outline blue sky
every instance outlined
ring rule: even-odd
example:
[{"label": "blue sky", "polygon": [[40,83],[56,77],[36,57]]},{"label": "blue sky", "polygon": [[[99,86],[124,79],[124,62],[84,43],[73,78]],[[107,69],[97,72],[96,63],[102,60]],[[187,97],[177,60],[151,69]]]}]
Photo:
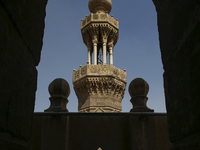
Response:
[{"label": "blue sky", "polygon": [[[159,46],[157,20],[155,8],[151,0],[128,0],[124,1],[120,0],[112,0],[113,6],[110,15],[114,15],[114,18],[119,20],[119,38],[117,43],[114,48],[114,65],[122,70],[127,69],[127,83],[125,95],[122,101],[122,112],[129,112],[132,107],[128,90],[128,86],[132,80],[138,77],[145,79],[148,83],[150,87],[147,105],[156,112],[166,112],[165,103],[163,83],[163,71]],[[88,7],[88,0],[49,0],[46,9],[45,29],[40,63],[38,67],[38,84],[36,96],[35,112],[42,112],[49,107],[50,104],[49,99],[48,86],[55,78],[62,78],[68,81],[70,85],[71,93],[69,97],[69,102],[67,107],[70,112],[78,112],[78,101],[73,89],[72,78],[73,69],[79,70],[78,69],[80,65],[85,66],[87,61],[87,49],[83,42],[80,29],[80,25],[81,19],[84,19],[86,15],[90,14]]]}]

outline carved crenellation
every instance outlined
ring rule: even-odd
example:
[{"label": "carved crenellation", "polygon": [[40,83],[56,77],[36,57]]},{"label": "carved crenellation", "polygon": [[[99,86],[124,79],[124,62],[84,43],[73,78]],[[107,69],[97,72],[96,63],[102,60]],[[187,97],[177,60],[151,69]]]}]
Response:
[{"label": "carved crenellation", "polygon": [[89,16],[87,16],[85,20],[87,21],[85,22],[89,22],[91,19],[91,15]]},{"label": "carved crenellation", "polygon": [[87,72],[87,66],[84,67],[80,69],[81,75],[82,76],[86,74]]}]

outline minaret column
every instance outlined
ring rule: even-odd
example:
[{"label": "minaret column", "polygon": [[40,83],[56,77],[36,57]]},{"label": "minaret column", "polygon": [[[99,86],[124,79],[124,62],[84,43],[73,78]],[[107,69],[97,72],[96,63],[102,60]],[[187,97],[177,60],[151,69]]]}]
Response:
[{"label": "minaret column", "polygon": [[107,54],[107,44],[108,36],[111,30],[107,27],[101,26],[102,41],[103,53],[103,65],[106,65],[107,63],[107,56],[106,58]]},{"label": "minaret column", "polygon": [[97,35],[94,35],[93,38],[92,42],[93,44],[93,64],[96,65],[97,65],[97,56],[98,58],[97,53],[97,48],[98,40]]},{"label": "minaret column", "polygon": [[93,43],[93,49],[94,53],[93,60],[94,65],[97,65],[97,43]]},{"label": "minaret column", "polygon": [[111,42],[110,40],[108,44],[109,52],[109,64],[112,65],[113,65],[113,49],[114,45],[112,39]]},{"label": "minaret column", "polygon": [[90,59],[91,55],[90,52],[91,54],[91,48],[88,48],[88,62],[87,60],[88,64],[91,64],[91,57]]},{"label": "minaret column", "polygon": [[107,42],[104,41],[103,44],[103,65],[106,65],[107,61],[106,59],[107,47]]},{"label": "minaret column", "polygon": [[109,46],[109,64],[112,65],[113,65],[113,46]]},{"label": "minaret column", "polygon": [[92,63],[92,50],[91,48],[90,59],[91,65]]},{"label": "minaret column", "polygon": [[92,45],[91,44],[87,44],[88,52],[87,50],[88,61],[87,59],[87,64],[91,64],[91,55]]},{"label": "minaret column", "polygon": [[100,28],[101,35],[102,37],[101,36],[102,40],[103,54],[103,65],[106,65],[107,64],[107,60],[105,59],[107,59],[106,54],[107,56],[107,44],[109,35],[111,31],[111,26],[103,24],[102,25],[101,23]]}]

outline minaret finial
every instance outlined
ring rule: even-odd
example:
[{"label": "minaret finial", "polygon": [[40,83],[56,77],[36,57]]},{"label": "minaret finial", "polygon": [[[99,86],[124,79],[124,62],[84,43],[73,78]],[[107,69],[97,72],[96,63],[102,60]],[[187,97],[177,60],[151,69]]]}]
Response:
[{"label": "minaret finial", "polygon": [[89,0],[89,4],[88,4],[90,12],[93,13],[102,12],[106,13],[107,11],[109,14],[112,8],[112,4],[111,0]]}]

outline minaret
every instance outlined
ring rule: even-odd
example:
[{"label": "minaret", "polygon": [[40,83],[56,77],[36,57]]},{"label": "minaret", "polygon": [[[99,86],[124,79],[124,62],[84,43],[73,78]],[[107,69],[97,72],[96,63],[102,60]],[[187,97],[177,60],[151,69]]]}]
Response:
[{"label": "minaret", "polygon": [[[112,3],[111,0],[89,0],[89,9],[91,13],[90,16],[86,16],[85,20],[81,20],[81,31],[84,43],[87,47],[87,65],[84,67],[80,66],[79,70],[73,72],[73,83],[75,92],[78,98],[78,108],[79,112],[120,112],[122,109],[121,102],[124,96],[126,85],[126,70],[123,71],[113,66],[113,51],[114,47],[117,42],[118,38],[118,31],[119,29],[118,20],[109,15],[112,7]],[[107,55],[109,55],[109,64],[107,59]]]}]

